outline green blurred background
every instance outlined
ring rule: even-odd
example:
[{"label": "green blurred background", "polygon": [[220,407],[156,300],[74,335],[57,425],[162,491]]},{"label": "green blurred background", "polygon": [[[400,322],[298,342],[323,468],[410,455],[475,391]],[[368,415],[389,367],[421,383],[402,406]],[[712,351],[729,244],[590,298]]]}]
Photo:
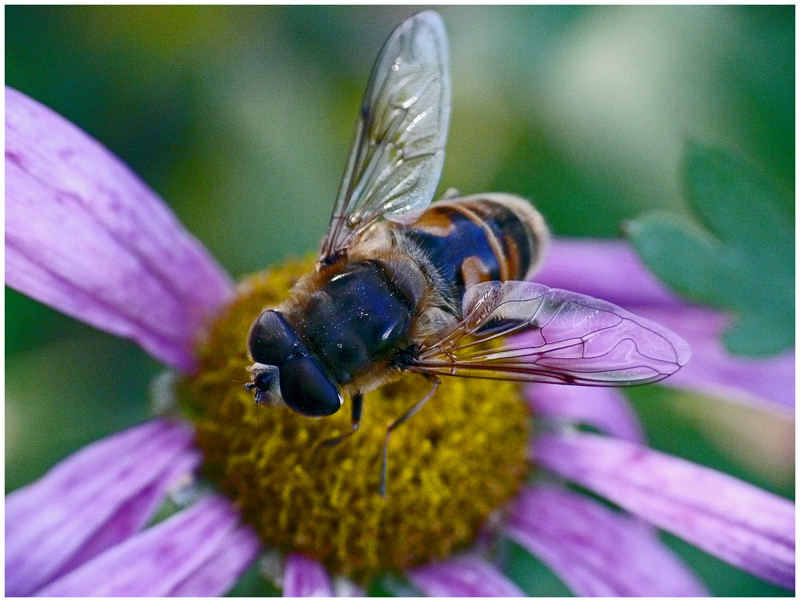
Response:
[{"label": "green blurred background", "polygon": [[[18,7],[6,7],[6,83],[50,106],[108,146],[160,194],[188,227],[236,278],[289,256],[314,251],[323,233],[347,154],[357,109],[372,62],[385,36],[415,7]],[[690,139],[729,150],[754,163],[794,199],[794,7],[632,7],[470,7],[441,7],[451,42],[453,110],[447,157],[440,192],[452,186],[465,193],[504,189],[534,199],[557,235],[614,237],[621,221],[656,207],[685,213],[678,174],[684,144]],[[6,291],[6,492],[31,481],[72,450],[148,417],[148,386],[161,368],[136,347],[66,318],[12,291]],[[793,498],[792,470],[759,470],[758,462],[743,466],[708,441],[685,408],[703,402],[653,387],[632,394],[655,447],[725,470]],[[781,592],[666,536],[718,595],[775,595]],[[556,595],[568,593],[545,568],[513,548],[508,569],[530,594]],[[260,593],[262,585],[250,575],[236,592]]]}]

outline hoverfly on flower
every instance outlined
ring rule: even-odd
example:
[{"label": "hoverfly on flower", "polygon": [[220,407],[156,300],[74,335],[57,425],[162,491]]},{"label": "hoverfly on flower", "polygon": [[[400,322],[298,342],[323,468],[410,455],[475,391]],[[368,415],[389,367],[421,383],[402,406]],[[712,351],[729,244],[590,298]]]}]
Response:
[{"label": "hoverfly on flower", "polygon": [[[389,37],[375,62],[358,117],[355,139],[315,270],[299,280],[283,304],[264,310],[251,326],[247,344],[256,403],[285,406],[306,416],[328,416],[340,410],[344,393],[352,398],[351,431],[319,443],[322,447],[337,444],[358,430],[364,394],[411,371],[429,376],[431,391],[387,426],[380,490],[384,494],[388,435],[433,396],[443,375],[552,383],[610,386],[634,385],[662,380],[687,362],[689,346],[671,331],[602,300],[530,282],[541,263],[550,237],[543,218],[527,200],[508,194],[486,193],[462,197],[453,192],[431,204],[442,170],[451,103],[447,38],[439,15],[427,10],[407,19]],[[501,343],[486,344],[506,335],[516,335]]]}]

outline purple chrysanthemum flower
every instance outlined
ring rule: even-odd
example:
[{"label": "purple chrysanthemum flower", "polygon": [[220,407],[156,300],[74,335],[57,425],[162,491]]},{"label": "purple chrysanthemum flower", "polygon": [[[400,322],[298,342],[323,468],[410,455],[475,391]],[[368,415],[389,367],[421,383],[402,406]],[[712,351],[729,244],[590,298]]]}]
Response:
[{"label": "purple chrysanthemum flower", "polygon": [[[705,587],[659,539],[654,526],[677,535],[729,563],[785,588],[794,588],[794,507],[791,502],[724,474],[647,448],[637,420],[621,396],[612,390],[541,385],[527,391],[543,429],[529,445],[534,464],[550,476],[527,483],[498,515],[496,531],[530,550],[579,595],[704,595]],[[195,239],[188,235],[157,196],[111,154],[67,121],[15,90],[6,90],[6,276],[8,285],[84,322],[132,340],[169,367],[188,374],[198,370],[197,339],[235,293],[231,281]],[[190,424],[160,418],[97,442],[64,460],[36,482],[9,495],[6,500],[6,593],[10,595],[217,595],[227,591],[264,545],[251,527],[241,524],[237,508],[220,494],[210,493],[163,521],[147,526],[165,495],[191,477],[202,462]],[[616,243],[558,242],[541,281],[607,298],[666,323],[693,343],[695,363],[674,382],[691,388],[737,390],[786,404],[793,372],[787,358],[762,362],[732,359],[714,345],[720,315],[684,305],[658,288],[625,247]],[[432,595],[523,595],[479,544],[465,551],[406,570],[407,577],[420,591]],[[360,594],[358,587],[336,579],[321,564],[296,550],[284,556],[282,584],[284,595]],[[617,505],[618,510],[564,486],[570,481]],[[557,427],[567,422],[589,424],[604,435]],[[745,369],[771,375],[766,384],[739,377]],[[485,529],[479,540],[496,532]]]}]

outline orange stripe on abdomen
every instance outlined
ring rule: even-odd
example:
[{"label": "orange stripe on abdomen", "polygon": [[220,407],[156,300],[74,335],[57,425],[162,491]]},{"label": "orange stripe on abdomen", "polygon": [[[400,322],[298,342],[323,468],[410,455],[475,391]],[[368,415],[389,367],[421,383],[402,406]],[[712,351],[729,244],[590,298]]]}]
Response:
[{"label": "orange stripe on abdomen", "polygon": [[[539,245],[535,243],[537,236],[531,215],[539,216],[531,206],[529,213],[515,205],[525,202],[512,196],[514,203],[492,200],[492,195],[460,199],[449,199],[435,203],[407,230],[410,240],[423,250],[446,283],[455,299],[460,299],[466,286],[489,280],[520,280],[525,278],[535,262]],[[537,222],[543,226],[540,216]]]}]

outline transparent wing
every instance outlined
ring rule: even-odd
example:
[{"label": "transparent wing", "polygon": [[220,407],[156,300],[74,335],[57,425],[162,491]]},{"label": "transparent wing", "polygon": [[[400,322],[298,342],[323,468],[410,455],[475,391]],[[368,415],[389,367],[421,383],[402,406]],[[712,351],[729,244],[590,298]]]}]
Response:
[{"label": "transparent wing", "polygon": [[[477,284],[466,291],[462,305],[463,320],[442,338],[421,348],[418,363],[409,369],[428,373],[537,382],[611,386],[633,385],[658,381],[672,374],[688,361],[690,353],[687,343],[667,329],[607,302],[573,292],[549,288],[540,284],[512,281],[502,282],[494,281]],[[502,336],[509,338],[489,343]]]},{"label": "transparent wing", "polygon": [[322,243],[320,261],[328,262],[345,248],[378,217],[409,224],[430,204],[441,174],[450,113],[450,89],[447,40],[443,24],[438,14],[430,10],[417,14],[402,23],[386,41],[373,68],[362,104],[352,148],[331,218],[328,232]]}]

